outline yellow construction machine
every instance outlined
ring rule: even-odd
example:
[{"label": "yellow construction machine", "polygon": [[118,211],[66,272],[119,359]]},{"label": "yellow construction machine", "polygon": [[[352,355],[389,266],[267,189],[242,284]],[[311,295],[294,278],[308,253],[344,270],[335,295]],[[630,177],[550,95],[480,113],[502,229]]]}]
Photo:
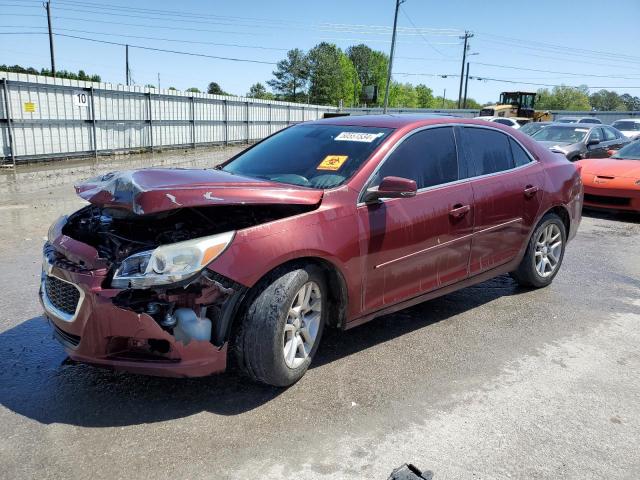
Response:
[{"label": "yellow construction machine", "polygon": [[480,112],[480,116],[504,117],[513,118],[528,118],[535,122],[542,121],[551,121],[552,117],[551,113],[547,111],[536,111],[534,107],[535,105],[536,93],[530,92],[518,92],[502,92],[498,104],[483,107]]}]

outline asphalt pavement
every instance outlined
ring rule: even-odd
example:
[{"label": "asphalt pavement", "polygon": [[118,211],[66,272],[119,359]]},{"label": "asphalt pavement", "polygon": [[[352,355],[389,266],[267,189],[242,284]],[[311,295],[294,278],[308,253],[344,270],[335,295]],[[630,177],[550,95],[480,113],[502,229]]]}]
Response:
[{"label": "asphalt pavement", "polygon": [[638,479],[640,474],[640,216],[585,212],[576,240],[569,244],[561,270],[551,286],[541,290],[520,289],[507,275],[376,320],[347,332],[327,331],[311,369],[299,383],[286,390],[258,386],[232,374],[198,379],[153,378],[103,370],[67,361],[62,348],[52,338],[37,300],[43,238],[52,220],[83,205],[71,187],[74,181],[111,170],[149,166],[212,166],[237,151],[238,147],[60,162],[0,171],[0,478],[112,479],[116,478],[315,479],[384,479],[405,461],[433,474],[433,479]]}]

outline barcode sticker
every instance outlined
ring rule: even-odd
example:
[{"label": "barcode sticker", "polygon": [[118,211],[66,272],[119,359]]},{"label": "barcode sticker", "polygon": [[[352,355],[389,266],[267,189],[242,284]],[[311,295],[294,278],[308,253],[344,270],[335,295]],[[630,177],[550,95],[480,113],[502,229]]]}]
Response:
[{"label": "barcode sticker", "polygon": [[384,134],[382,133],[377,133],[355,132],[342,132],[335,137],[335,141],[346,141],[359,142],[370,143],[378,138]]}]

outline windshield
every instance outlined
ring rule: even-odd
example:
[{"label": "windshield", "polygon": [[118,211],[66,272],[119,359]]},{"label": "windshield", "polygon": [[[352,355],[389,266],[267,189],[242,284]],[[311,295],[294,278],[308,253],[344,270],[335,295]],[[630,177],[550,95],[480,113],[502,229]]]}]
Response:
[{"label": "windshield", "polygon": [[640,131],[640,122],[630,121],[616,121],[611,125],[615,128],[621,131]]},{"label": "windshield", "polygon": [[617,159],[636,160],[640,160],[640,141],[634,141],[621,149],[615,154],[609,158]]},{"label": "windshield", "polygon": [[536,123],[530,122],[523,126],[520,130],[522,132],[530,136],[534,134],[546,126],[545,124]]},{"label": "windshield", "polygon": [[573,128],[569,127],[549,126],[544,128],[532,135],[533,138],[539,141],[550,141],[572,143],[578,143],[584,139],[589,130],[588,128],[576,127]]},{"label": "windshield", "polygon": [[352,176],[355,172],[392,131],[393,129],[355,126],[343,126],[320,124],[301,124],[282,131],[240,154],[222,169],[227,172],[279,182],[321,189],[336,187]]}]

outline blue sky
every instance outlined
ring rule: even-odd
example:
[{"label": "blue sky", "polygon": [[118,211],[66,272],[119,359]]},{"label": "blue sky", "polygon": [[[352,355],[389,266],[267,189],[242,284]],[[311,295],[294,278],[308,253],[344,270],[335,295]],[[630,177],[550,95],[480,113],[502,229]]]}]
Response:
[{"label": "blue sky", "polygon": [[[640,0],[585,1],[553,0],[520,1],[514,0],[406,0],[399,16],[399,32],[393,76],[396,80],[429,85],[438,96],[446,89],[448,98],[457,98],[459,77],[445,75],[459,75],[462,47],[459,35],[466,29],[476,34],[471,40],[471,76],[517,82],[509,83],[492,80],[469,80],[469,96],[482,102],[496,100],[502,90],[535,90],[543,86],[523,83],[576,85],[581,84],[640,95],[640,54],[637,50]],[[389,50],[395,0],[260,1],[256,0],[211,1],[197,0],[168,1],[80,0],[52,0],[54,30],[58,33],[159,48],[277,63],[291,47],[307,50],[320,41],[332,41],[342,48],[361,42],[385,51]],[[227,92],[243,95],[254,82],[269,80],[274,65],[237,62],[172,54],[131,48],[130,59],[133,79],[138,84],[156,83],[159,72],[162,89],[171,86],[182,89],[194,86],[204,90],[209,81],[218,81]],[[105,82],[124,83],[124,47],[58,36],[55,40],[57,68],[100,74]],[[0,35],[0,63],[46,67],[50,66],[47,35]],[[40,0],[0,0],[0,32],[46,32],[46,16]]]}]

